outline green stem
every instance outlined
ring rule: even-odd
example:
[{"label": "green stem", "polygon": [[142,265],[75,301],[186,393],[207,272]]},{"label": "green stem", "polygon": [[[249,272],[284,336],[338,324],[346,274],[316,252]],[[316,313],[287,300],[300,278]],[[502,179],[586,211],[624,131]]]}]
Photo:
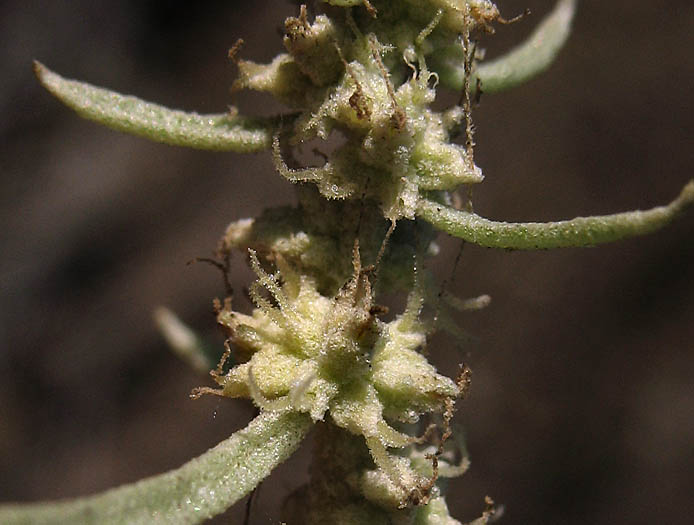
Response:
[{"label": "green stem", "polygon": [[93,496],[61,502],[30,504],[11,504],[0,507],[0,521],[3,525],[80,524],[196,524],[219,514],[246,495],[278,465],[296,450],[311,426],[311,419],[306,414],[265,412],[254,419],[246,428],[234,433],[231,437],[175,470],[128,485],[122,486]]},{"label": "green stem", "polygon": [[603,216],[579,217],[564,221],[541,223],[534,222],[520,223],[496,222],[469,212],[454,209],[427,199],[421,199],[418,205],[417,215],[444,232],[472,243],[492,248],[521,249],[525,250],[590,246],[653,232],[665,226],[694,203],[694,179],[683,188],[678,197],[668,205],[656,207],[646,211],[634,211]]}]

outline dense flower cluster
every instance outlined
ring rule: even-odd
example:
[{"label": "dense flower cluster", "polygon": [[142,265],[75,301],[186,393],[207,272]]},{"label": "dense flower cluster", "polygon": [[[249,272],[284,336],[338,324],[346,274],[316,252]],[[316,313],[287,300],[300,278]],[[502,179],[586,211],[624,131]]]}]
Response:
[{"label": "dense flower cluster", "polygon": [[[287,499],[286,510],[291,523],[351,525],[358,524],[461,525],[449,515],[440,478],[462,475],[468,464],[463,444],[451,425],[455,401],[467,391],[470,371],[463,366],[456,380],[441,375],[427,359],[426,342],[450,306],[465,310],[485,306],[488,296],[464,302],[436,291],[421,262],[438,251],[433,237],[438,230],[486,247],[529,249],[592,245],[650,232],[667,224],[694,202],[694,180],[668,205],[647,210],[547,223],[508,223],[488,220],[473,213],[471,203],[456,193],[459,186],[479,183],[484,179],[473,158],[471,95],[515,86],[548,67],[567,38],[577,0],[560,0],[527,41],[496,60],[485,63],[475,35],[493,32],[494,23],[508,23],[489,0],[324,0],[324,13],[310,13],[305,6],[285,22],[284,52],[267,65],[241,59],[237,45],[229,53],[240,71],[233,90],[252,89],[269,93],[293,109],[290,114],[268,119],[243,117],[235,110],[214,116],[178,111],[60,77],[37,62],[34,70],[46,88],[84,117],[161,142],[204,149],[243,152],[271,149],[278,173],[298,186],[299,205],[266,210],[260,217],[231,222],[219,246],[224,261],[234,249],[247,255],[258,280],[249,287],[255,307],[249,315],[232,310],[231,298],[217,305],[218,320],[228,335],[224,357],[212,374],[218,388],[201,387],[193,393],[252,399],[260,413],[247,427],[177,470],[95,496],[62,503],[0,507],[2,523],[197,523],[220,513],[249,492],[296,449],[312,425],[316,427],[316,449],[309,483]],[[207,359],[195,347],[195,338],[169,314],[159,317],[167,337],[199,368]],[[383,292],[406,291],[408,300],[401,314],[389,317],[379,302]],[[455,89],[460,102],[442,111],[431,109],[439,86]],[[308,144],[319,143],[320,166],[299,166],[295,153]],[[485,525],[494,511],[490,501],[475,525]],[[434,304],[436,315],[429,320],[423,314],[424,303]]]}]

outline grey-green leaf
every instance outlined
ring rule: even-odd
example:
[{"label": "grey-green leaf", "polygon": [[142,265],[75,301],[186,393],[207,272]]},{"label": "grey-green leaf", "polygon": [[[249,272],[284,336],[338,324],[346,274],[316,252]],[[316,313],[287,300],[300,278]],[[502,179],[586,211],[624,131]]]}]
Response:
[{"label": "grey-green leaf", "polygon": [[[177,355],[197,372],[206,374],[217,364],[222,354],[215,351],[173,312],[166,307],[159,307],[154,310],[153,316],[158,329],[172,350]],[[228,358],[227,363],[232,364]]]},{"label": "grey-green leaf", "polygon": [[[487,93],[496,92],[510,88],[523,83],[547,69],[551,65],[568,38],[571,29],[571,25],[576,8],[577,0],[559,0],[552,12],[547,15],[526,41],[499,58],[479,65],[476,72],[476,77],[480,80],[482,90]],[[471,85],[476,85],[474,80]]]},{"label": "grey-green leaf", "polygon": [[46,89],[81,116],[117,130],[133,134],[166,144],[218,151],[251,152],[263,150],[270,147],[273,134],[277,127],[277,122],[271,120],[245,118],[224,114],[203,115],[174,110],[130,96],[126,96],[82,82],[66,79],[53,72],[35,60],[34,65],[35,74]]},{"label": "grey-green leaf", "polygon": [[590,246],[653,232],[667,225],[687,208],[694,204],[694,180],[691,180],[683,189],[678,197],[668,205],[656,207],[646,211],[634,211],[603,216],[579,217],[564,221],[541,223],[534,222],[520,223],[497,222],[486,219],[476,214],[451,208],[427,199],[420,200],[417,211],[417,215],[444,232],[472,243],[491,248],[520,249],[524,250]]},{"label": "grey-green leaf", "polygon": [[[511,88],[523,83],[544,71],[550,66],[568,38],[571,29],[571,25],[576,8],[577,0],[558,0],[556,5],[526,40],[503,56],[488,62],[481,62],[473,72],[473,77],[470,85],[472,90],[476,89],[477,79],[479,79],[482,90],[487,94]],[[446,87],[457,90],[462,89],[465,73],[464,63],[459,53],[451,52],[448,56],[444,53],[438,60],[440,80]]]},{"label": "grey-green leaf", "polygon": [[311,427],[310,416],[293,412],[278,413],[266,412],[257,417],[245,428],[235,433],[229,438],[176,470],[113,489],[98,495],[62,502],[33,504],[27,505],[13,504],[0,506],[0,523],[7,525],[23,524],[40,525],[69,523],[73,525],[88,524],[100,525],[121,524],[192,524],[199,523],[222,512],[247,494],[277,466],[294,452]]}]

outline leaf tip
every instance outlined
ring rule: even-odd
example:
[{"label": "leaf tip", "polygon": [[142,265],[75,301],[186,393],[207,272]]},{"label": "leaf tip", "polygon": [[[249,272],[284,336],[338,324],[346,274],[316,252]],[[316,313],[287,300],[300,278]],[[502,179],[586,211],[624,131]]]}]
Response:
[{"label": "leaf tip", "polygon": [[685,208],[694,205],[694,179],[691,179],[684,187],[680,193],[678,199]]},{"label": "leaf tip", "polygon": [[36,77],[43,87],[53,94],[57,96],[55,92],[55,80],[57,76],[58,80],[60,77],[55,73],[38,60],[33,60],[32,67],[34,73]]},{"label": "leaf tip", "polygon": [[43,83],[43,78],[45,73],[47,69],[42,63],[35,59],[34,59],[32,63],[32,68],[36,77]]}]

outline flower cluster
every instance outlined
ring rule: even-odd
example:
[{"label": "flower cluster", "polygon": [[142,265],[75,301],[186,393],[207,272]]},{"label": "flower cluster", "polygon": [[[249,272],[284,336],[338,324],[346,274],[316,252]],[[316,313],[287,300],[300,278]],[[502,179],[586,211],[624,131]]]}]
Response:
[{"label": "flower cluster", "polygon": [[318,292],[314,278],[297,272],[280,256],[275,259],[279,271],[271,275],[263,269],[255,253],[251,251],[251,264],[258,277],[250,292],[257,307],[250,316],[235,312],[228,303],[218,314],[219,323],[227,329],[235,361],[242,362],[225,373],[221,371],[231,346],[213,376],[222,389],[198,389],[195,394],[212,393],[225,396],[251,398],[260,410],[281,411],[288,410],[308,413],[314,422],[328,420],[333,424],[363,438],[389,489],[391,508],[405,507],[412,496],[428,482],[403,458],[390,455],[388,447],[402,448],[417,443],[417,439],[394,428],[389,422],[416,423],[424,413],[443,412],[461,394],[461,386],[447,377],[440,375],[421,352],[430,329],[420,318],[423,301],[422,292],[417,288],[411,292],[404,312],[388,323],[378,319],[384,309],[374,304],[370,278],[374,268],[362,268],[357,244],[353,258],[353,276],[334,297],[326,297]]},{"label": "flower cluster", "polygon": [[[245,88],[268,92],[300,111],[274,139],[274,155],[278,171],[289,180],[315,183],[324,197],[332,199],[373,198],[380,206],[385,217],[391,220],[415,217],[421,191],[452,190],[461,185],[482,182],[482,173],[472,160],[471,149],[451,142],[451,131],[459,128],[465,112],[459,105],[440,113],[429,108],[435,97],[438,74],[427,67],[426,56],[452,49],[464,54],[464,41],[458,36],[498,17],[498,11],[488,2],[461,4],[457,2],[390,2],[378,11],[347,11],[331,19],[320,14],[310,23],[305,6],[298,17],[287,19],[284,42],[287,51],[266,65],[238,60],[239,76],[233,87],[237,90]],[[334,130],[346,139],[343,144],[325,155],[325,164],[319,167],[298,169],[289,167],[282,156],[281,140],[286,137],[289,147],[318,138],[326,141]]]},{"label": "flower cluster", "polygon": [[[285,22],[284,52],[267,65],[241,59],[238,45],[229,52],[240,71],[233,90],[251,89],[270,93],[293,110],[284,116],[265,119],[239,116],[237,109],[214,115],[187,114],[62,77],[35,62],[35,72],[45,87],[81,115],[116,129],[170,144],[222,151],[249,152],[271,149],[278,173],[298,186],[299,205],[266,210],[258,218],[233,221],[223,236],[219,253],[226,259],[234,249],[248,254],[257,279],[249,289],[255,307],[249,315],[232,310],[231,297],[217,307],[218,321],[227,333],[226,353],[212,374],[218,388],[201,387],[194,392],[251,399],[261,412],[249,426],[177,470],[99,495],[64,503],[0,508],[2,523],[125,521],[132,523],[198,523],[221,512],[244,496],[295,450],[314,422],[318,430],[310,482],[287,500],[291,519],[301,523],[460,525],[449,515],[439,478],[460,475],[468,465],[463,446],[450,425],[455,401],[466,392],[470,373],[464,366],[455,381],[438,373],[423,351],[436,323],[424,319],[423,304],[435,299],[439,325],[445,324],[445,305],[471,310],[488,304],[487,296],[464,302],[435,291],[421,261],[436,253],[435,234],[438,230],[489,248],[533,249],[594,245],[660,229],[694,203],[694,180],[670,204],[648,210],[546,223],[506,223],[481,218],[455,193],[459,186],[479,183],[484,179],[473,158],[472,95],[498,91],[522,83],[549,66],[568,37],[577,0],[561,0],[526,41],[503,56],[487,62],[475,42],[478,35],[492,32],[495,24],[508,22],[490,0],[324,0],[324,13],[312,13],[304,6]],[[198,367],[207,359],[195,350],[195,338],[169,315],[162,316],[163,329]],[[408,297],[402,313],[390,318],[378,301],[382,291],[404,291]],[[300,166],[295,153],[308,143],[320,143],[321,166]],[[433,107],[439,86],[455,89],[458,102],[443,111]],[[491,500],[475,525],[486,524],[494,509]]]}]

